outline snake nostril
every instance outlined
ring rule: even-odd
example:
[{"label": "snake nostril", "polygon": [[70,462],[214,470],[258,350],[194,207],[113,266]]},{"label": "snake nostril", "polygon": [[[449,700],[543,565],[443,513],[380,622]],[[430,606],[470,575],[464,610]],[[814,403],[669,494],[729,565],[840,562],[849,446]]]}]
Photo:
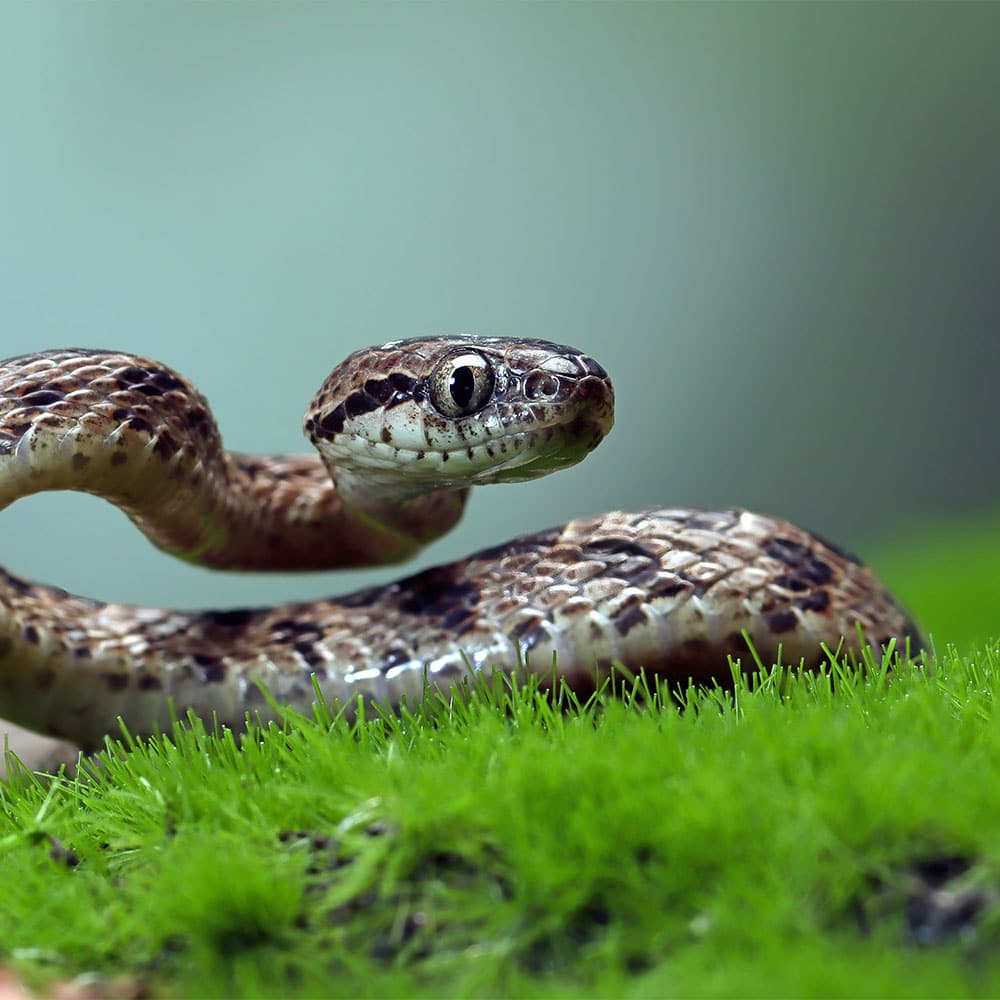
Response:
[{"label": "snake nostril", "polygon": [[536,372],[528,377],[525,383],[525,396],[530,399],[551,398],[557,395],[560,387],[559,380],[551,374],[540,372]]}]

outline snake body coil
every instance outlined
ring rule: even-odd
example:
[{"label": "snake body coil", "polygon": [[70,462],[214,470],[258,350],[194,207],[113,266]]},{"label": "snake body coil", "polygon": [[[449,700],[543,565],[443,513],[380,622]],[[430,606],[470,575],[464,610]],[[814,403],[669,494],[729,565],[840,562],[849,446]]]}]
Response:
[{"label": "snake body coil", "polygon": [[[557,670],[573,685],[586,690],[617,660],[679,682],[728,677],[727,654],[749,662],[744,629],[765,661],[817,663],[820,643],[856,648],[859,625],[869,643],[919,639],[912,623],[868,569],[846,553],[783,521],[738,510],[659,509],[578,519],[390,584],[339,598],[260,609],[193,613],[100,603],[0,573],[0,717],[90,748],[117,731],[119,715],[137,735],[170,725],[170,704],[239,727],[247,711],[267,713],[257,679],[279,700],[309,709],[315,679],[330,702],[416,700],[426,680],[446,686],[473,668],[513,669],[525,655],[530,670]],[[237,569],[317,569],[399,561],[451,527],[460,517],[470,485],[531,479],[579,461],[604,437],[613,422],[613,392],[605,371],[582,352],[540,341],[485,338],[439,338],[396,342],[352,354],[323,384],[304,422],[320,456],[254,457],[226,452],[205,401],[188,381],[159,363],[130,355],[90,350],[58,350],[0,361],[0,508],[38,490],[71,489],[101,495],[122,508],[155,544],[174,555],[211,567]]]}]

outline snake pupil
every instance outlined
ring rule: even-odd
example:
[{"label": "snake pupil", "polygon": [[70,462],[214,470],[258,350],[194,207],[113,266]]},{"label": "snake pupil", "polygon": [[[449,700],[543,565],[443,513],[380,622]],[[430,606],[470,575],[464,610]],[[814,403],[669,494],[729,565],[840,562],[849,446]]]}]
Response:
[{"label": "snake pupil", "polygon": [[464,411],[470,404],[476,387],[476,378],[470,366],[462,366],[454,370],[450,381],[449,390],[454,403]]}]

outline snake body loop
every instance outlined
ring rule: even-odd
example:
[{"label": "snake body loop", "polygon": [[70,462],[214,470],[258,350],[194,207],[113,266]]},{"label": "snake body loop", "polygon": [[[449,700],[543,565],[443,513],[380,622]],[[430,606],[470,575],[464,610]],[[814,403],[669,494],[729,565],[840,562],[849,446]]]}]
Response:
[{"label": "snake body loop", "polygon": [[[783,521],[740,510],[659,509],[578,519],[390,584],[338,598],[259,609],[201,612],[145,609],[93,601],[0,572],[0,717],[90,748],[117,731],[119,716],[137,736],[152,733],[189,709],[238,728],[249,711],[269,714],[257,680],[279,700],[309,710],[316,682],[329,702],[356,704],[358,696],[387,705],[420,698],[427,680],[446,687],[472,669],[552,669],[580,690],[590,689],[615,661],[680,682],[729,678],[728,655],[749,662],[744,630],[764,661],[817,663],[821,643],[857,649],[859,628],[869,643],[905,640],[921,646],[915,626],[871,572],[852,556]],[[400,561],[450,528],[460,518],[470,485],[531,479],[577,462],[602,440],[613,422],[613,392],[604,368],[580,351],[540,341],[491,338],[438,338],[397,342],[357,352],[335,369],[312,402],[304,426],[320,456],[255,457],[227,452],[205,401],[189,381],[157,362],[126,354],[89,350],[52,351],[0,361],[0,508],[41,490],[70,489],[101,495],[122,508],[153,543],[173,555],[211,567],[254,570],[323,569]]]}]

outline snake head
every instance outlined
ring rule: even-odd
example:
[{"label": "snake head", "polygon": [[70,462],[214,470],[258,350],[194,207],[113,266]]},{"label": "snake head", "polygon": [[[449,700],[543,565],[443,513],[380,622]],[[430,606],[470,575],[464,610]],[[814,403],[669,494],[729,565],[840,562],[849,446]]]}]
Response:
[{"label": "snake head", "polygon": [[539,340],[502,338],[441,337],[395,341],[354,353],[332,372],[317,394],[305,417],[305,430],[335,477],[345,472],[365,481],[375,490],[395,490],[402,499],[433,490],[481,484],[530,480],[579,462],[603,439],[613,425],[614,394],[608,374],[597,362],[579,350]]}]

